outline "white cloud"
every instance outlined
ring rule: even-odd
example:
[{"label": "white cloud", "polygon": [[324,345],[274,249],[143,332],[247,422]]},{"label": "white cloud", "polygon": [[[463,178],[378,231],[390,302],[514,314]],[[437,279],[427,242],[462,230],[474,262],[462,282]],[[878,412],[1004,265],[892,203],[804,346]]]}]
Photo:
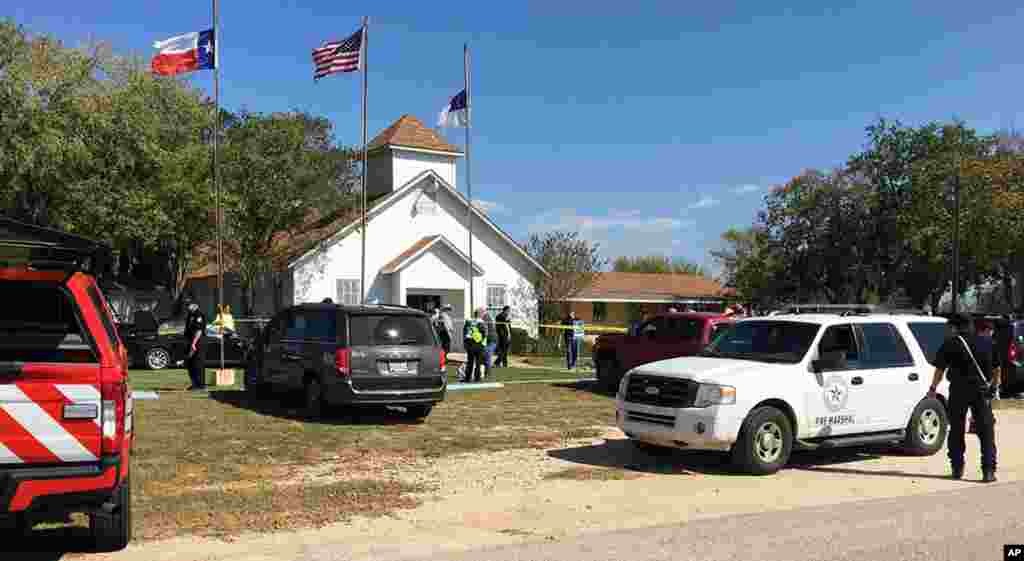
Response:
[{"label": "white cloud", "polygon": [[499,203],[493,201],[481,200],[474,200],[473,205],[477,208],[485,213],[491,214],[492,213],[501,213],[505,211],[505,207]]},{"label": "white cloud", "polygon": [[692,244],[694,221],[674,216],[653,216],[647,211],[628,209],[612,209],[600,214],[579,214],[573,209],[555,209],[526,220],[522,223],[527,234],[538,234],[557,230],[566,231],[578,231],[581,237],[599,245],[601,255],[610,260],[619,255],[644,255],[651,254],[678,255],[680,250]]},{"label": "white cloud", "polygon": [[532,233],[554,230],[578,230],[584,234],[606,234],[614,230],[622,230],[639,233],[665,233],[685,228],[693,225],[695,221],[666,216],[647,216],[642,211],[626,209],[609,209],[606,215],[582,215],[571,209],[558,209],[541,214],[534,218],[527,228]]},{"label": "white cloud", "polygon": [[697,209],[705,209],[713,207],[718,205],[720,201],[709,196],[704,196],[699,200],[695,203],[691,204],[688,208],[692,210]]},{"label": "white cloud", "polygon": [[737,187],[733,189],[733,193],[742,195],[757,192],[761,190],[761,186],[753,184],[746,184]]}]

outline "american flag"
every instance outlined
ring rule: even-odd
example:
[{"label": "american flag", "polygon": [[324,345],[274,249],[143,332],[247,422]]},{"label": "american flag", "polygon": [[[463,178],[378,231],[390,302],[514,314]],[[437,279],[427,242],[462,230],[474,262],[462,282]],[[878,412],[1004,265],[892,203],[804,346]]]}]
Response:
[{"label": "american flag", "polygon": [[335,73],[356,71],[360,69],[360,60],[363,32],[362,28],[343,41],[329,42],[312,51],[313,62],[316,68],[314,78],[316,80]]}]

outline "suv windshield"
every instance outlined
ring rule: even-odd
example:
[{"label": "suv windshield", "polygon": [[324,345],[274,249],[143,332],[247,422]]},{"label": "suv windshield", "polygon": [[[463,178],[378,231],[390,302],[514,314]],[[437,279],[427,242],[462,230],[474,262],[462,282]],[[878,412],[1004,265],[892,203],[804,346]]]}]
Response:
[{"label": "suv windshield", "polygon": [[821,325],[812,323],[779,321],[745,321],[732,326],[719,335],[699,356],[738,359],[768,362],[796,363],[802,360],[808,351]]},{"label": "suv windshield", "polygon": [[351,342],[353,346],[412,345],[419,346],[432,346],[436,344],[433,331],[426,317],[415,315],[376,314],[372,315],[352,315],[351,320]]}]

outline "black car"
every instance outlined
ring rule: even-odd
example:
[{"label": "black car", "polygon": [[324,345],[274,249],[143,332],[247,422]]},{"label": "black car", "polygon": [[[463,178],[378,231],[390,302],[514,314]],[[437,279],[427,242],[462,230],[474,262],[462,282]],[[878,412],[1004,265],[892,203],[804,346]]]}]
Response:
[{"label": "black car", "polygon": [[[152,313],[138,310],[135,314],[135,323],[121,327],[121,336],[128,350],[130,362],[134,365],[143,365],[152,370],[160,370],[165,368],[182,366],[188,355],[189,344],[184,335],[185,319],[173,319],[158,323]],[[226,366],[241,366],[245,364],[252,341],[225,327],[224,357]],[[205,337],[206,365],[219,367],[221,354],[221,338],[220,327],[207,326]]]},{"label": "black car", "polygon": [[265,327],[255,341],[245,373],[246,391],[264,395],[273,391],[303,390],[307,413],[314,417],[320,415],[324,407],[336,405],[392,405],[404,407],[411,418],[426,418],[436,403],[443,401],[447,389],[445,356],[426,313],[412,308],[397,306],[346,306],[331,304],[303,304],[281,311]]}]

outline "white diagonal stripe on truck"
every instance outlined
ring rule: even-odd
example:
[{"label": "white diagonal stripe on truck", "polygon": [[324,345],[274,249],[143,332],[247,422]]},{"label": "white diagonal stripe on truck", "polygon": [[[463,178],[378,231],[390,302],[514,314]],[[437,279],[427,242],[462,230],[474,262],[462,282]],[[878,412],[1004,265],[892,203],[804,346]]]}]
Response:
[{"label": "white diagonal stripe on truck", "polygon": [[56,388],[70,400],[75,403],[84,402],[89,403],[101,401],[101,395],[98,389],[94,386],[86,384],[55,384]]},{"label": "white diagonal stripe on truck", "polygon": [[89,461],[97,461],[96,457],[56,421],[40,406],[23,393],[16,385],[0,385],[0,407],[16,422],[59,459],[66,462]]},{"label": "white diagonal stripe on truck", "polygon": [[[97,411],[101,411],[101,395],[98,389],[94,386],[83,384],[77,384],[73,385],[67,384],[55,384],[56,388],[70,401],[75,404],[93,404],[97,406]],[[99,413],[93,420],[98,427],[101,423]]]},{"label": "white diagonal stripe on truck", "polygon": [[0,442],[0,465],[5,464],[19,464],[24,463],[22,459],[9,450],[9,449]]}]

